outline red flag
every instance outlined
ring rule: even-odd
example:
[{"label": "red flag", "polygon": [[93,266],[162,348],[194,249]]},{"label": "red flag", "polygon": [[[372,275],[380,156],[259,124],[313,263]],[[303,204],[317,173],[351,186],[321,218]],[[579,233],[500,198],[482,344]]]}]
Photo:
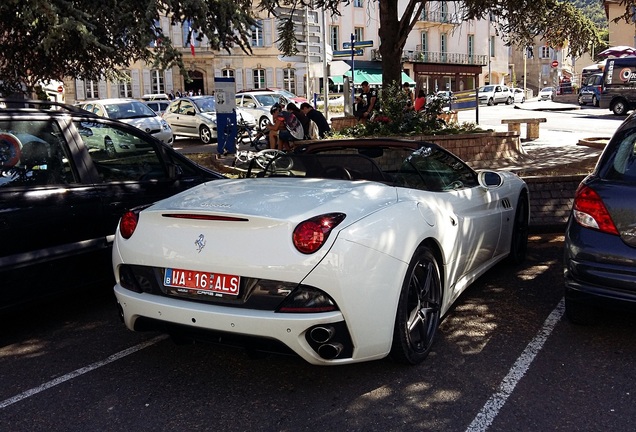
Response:
[{"label": "red flag", "polygon": [[194,31],[191,26],[190,29],[189,36],[190,50],[193,57],[195,56],[194,35]]}]

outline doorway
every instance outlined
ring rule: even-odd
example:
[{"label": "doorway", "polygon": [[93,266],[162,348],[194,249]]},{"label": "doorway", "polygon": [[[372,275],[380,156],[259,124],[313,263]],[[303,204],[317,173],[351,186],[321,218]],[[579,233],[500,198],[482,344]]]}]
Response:
[{"label": "doorway", "polygon": [[200,90],[201,94],[205,94],[204,82],[203,73],[199,71],[195,70],[189,71],[190,82],[184,82],[184,89],[186,93],[192,92],[193,95],[197,95]]}]

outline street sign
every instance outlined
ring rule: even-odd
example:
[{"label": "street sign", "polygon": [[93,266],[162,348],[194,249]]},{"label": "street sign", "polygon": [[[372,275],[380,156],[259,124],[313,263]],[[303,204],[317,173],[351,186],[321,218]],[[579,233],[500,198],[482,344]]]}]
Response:
[{"label": "street sign", "polygon": [[[352,54],[351,49],[347,50],[343,50],[333,51],[333,56],[334,58],[339,57],[350,57]],[[353,52],[355,56],[362,56],[364,53],[363,49],[357,49]]]},{"label": "street sign", "polygon": [[[372,40],[368,40],[366,41],[358,41],[354,42],[354,47],[357,48],[364,48],[373,47],[373,42]],[[351,49],[352,45],[350,42],[344,42],[343,45],[343,49]]]},{"label": "street sign", "polygon": [[553,60],[555,61],[552,61],[551,66],[554,68],[558,67],[559,63],[557,60]]}]

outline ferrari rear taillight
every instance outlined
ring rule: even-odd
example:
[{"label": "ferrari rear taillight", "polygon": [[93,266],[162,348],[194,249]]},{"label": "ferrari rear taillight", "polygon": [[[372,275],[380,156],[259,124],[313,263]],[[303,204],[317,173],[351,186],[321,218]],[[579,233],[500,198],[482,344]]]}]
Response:
[{"label": "ferrari rear taillight", "polygon": [[343,221],[346,215],[342,213],[330,213],[311,218],[300,223],[295,229],[293,233],[293,242],[298,251],[305,254],[310,254],[319,250],[326,241],[330,233],[337,225]]},{"label": "ferrari rear taillight", "polygon": [[573,215],[575,220],[581,225],[589,228],[598,230],[605,233],[619,235],[612,219],[600,196],[592,189],[585,185],[580,185],[576,192],[573,207]]},{"label": "ferrari rear taillight", "polygon": [[138,213],[133,211],[128,211],[121,217],[119,228],[121,236],[125,239],[129,239],[132,235],[137,227],[138,221]]}]

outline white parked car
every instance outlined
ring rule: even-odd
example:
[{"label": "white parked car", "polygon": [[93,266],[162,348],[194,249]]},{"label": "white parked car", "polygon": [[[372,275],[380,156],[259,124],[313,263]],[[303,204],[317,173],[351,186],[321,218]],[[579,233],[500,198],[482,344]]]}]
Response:
[{"label": "white parked car", "polygon": [[538,96],[539,101],[541,101],[548,100],[553,101],[556,95],[556,89],[553,87],[546,87],[544,88],[543,88],[539,91]]},{"label": "white parked car", "polygon": [[502,85],[487,85],[481,87],[478,89],[479,95],[479,102],[483,104],[492,105],[496,105],[500,103],[511,104],[513,103],[513,96],[508,86]]},{"label": "white parked car", "polygon": [[[169,124],[144,103],[133,99],[114,99],[109,99],[93,100],[85,102],[80,106],[85,110],[107,118],[118,120],[131,125],[153,136],[165,144],[172,146],[174,139],[173,132]],[[136,151],[125,144],[119,145],[117,137],[112,134],[106,134],[111,139],[107,146],[111,154],[133,151]]]},{"label": "white parked car", "polygon": [[525,93],[523,89],[519,88],[510,88],[511,93],[513,98],[513,102],[516,103],[524,103],[526,99]]},{"label": "white parked car", "polygon": [[[170,124],[176,136],[198,137],[204,143],[209,143],[218,137],[216,106],[216,101],[214,96],[195,96],[191,97],[184,97],[174,100],[163,114],[163,118]],[[243,121],[248,127],[255,127],[256,121],[254,117],[248,112],[240,108],[236,109],[238,119]]]},{"label": "white parked car", "polygon": [[236,107],[248,112],[255,117],[259,129],[265,129],[266,125],[274,122],[270,112],[272,106],[277,103],[286,108],[288,103],[292,101],[279,91],[266,89],[264,90],[242,91],[236,93]]},{"label": "white parked car", "polygon": [[190,338],[243,343],[258,348],[291,350],[307,361],[318,365],[341,364],[379,359],[389,355],[401,362],[414,365],[423,361],[430,350],[442,317],[470,283],[506,257],[517,264],[525,258],[529,215],[528,188],[513,172],[475,171],[460,159],[433,143],[370,138],[366,140],[329,140],[305,144],[292,153],[278,153],[252,178],[220,180],[196,187],[143,209],[132,210],[122,217],[114,244],[113,265],[117,283],[114,289],[125,325],[131,330],[161,330],[181,340]]}]

